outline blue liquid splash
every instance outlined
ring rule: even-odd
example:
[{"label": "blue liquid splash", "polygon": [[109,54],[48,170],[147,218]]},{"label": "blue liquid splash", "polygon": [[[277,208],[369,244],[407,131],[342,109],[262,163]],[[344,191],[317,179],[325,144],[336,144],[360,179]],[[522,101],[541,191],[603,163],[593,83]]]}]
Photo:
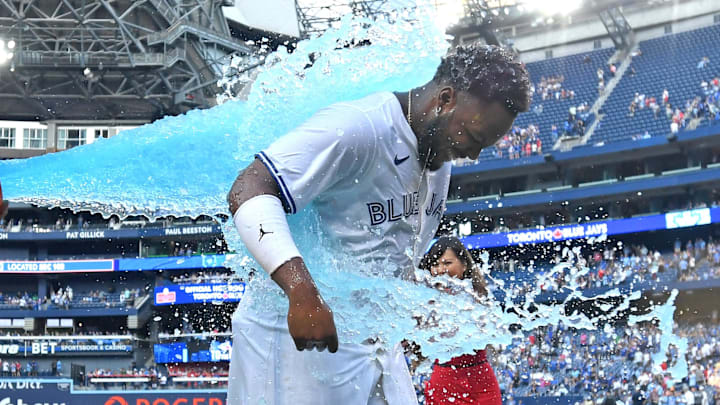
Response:
[{"label": "blue liquid splash", "polygon": [[[254,154],[325,106],[339,101],[354,100],[378,91],[403,91],[429,82],[448,47],[429,10],[406,1],[393,4],[399,11],[377,21],[346,17],[338,28],[300,44],[292,54],[281,49],[269,56],[253,84],[246,101],[223,97],[224,103],[212,109],[193,111],[179,117],[171,117],[71,150],[30,159],[0,162],[0,176],[7,199],[118,216],[144,215],[152,219],[165,216],[229,215],[225,197],[238,172],[253,160]],[[405,338],[420,343],[425,357],[443,360],[492,344],[511,344],[510,324],[521,324],[525,330],[561,322],[570,327],[596,329],[597,320],[582,315],[564,316],[563,305],[538,305],[532,312],[511,304],[509,293],[504,304],[518,308],[517,314],[505,313],[499,304],[488,300],[481,306],[467,293],[473,290],[469,281],[442,280],[454,293],[441,292],[431,287],[426,273],[417,272],[418,284],[387,276],[336,252],[324,238],[311,208],[288,219],[299,247],[322,294],[334,312],[341,343],[360,343],[375,336],[389,347]],[[254,298],[245,304],[285,311],[287,300],[262,271],[248,286]],[[258,265],[248,255],[229,221],[222,227],[229,246],[239,253],[228,264],[243,276]],[[671,302],[646,316],[671,324],[674,308]],[[674,376],[681,379],[687,372],[686,364],[677,365]],[[539,284],[525,301],[532,302],[540,292]],[[371,46],[342,47],[368,39]],[[672,343],[671,328],[663,328],[669,339],[662,344]],[[640,294],[625,297],[624,308]],[[576,284],[570,298],[582,296]],[[319,56],[309,68],[310,53]],[[621,297],[618,290],[606,294]]]}]

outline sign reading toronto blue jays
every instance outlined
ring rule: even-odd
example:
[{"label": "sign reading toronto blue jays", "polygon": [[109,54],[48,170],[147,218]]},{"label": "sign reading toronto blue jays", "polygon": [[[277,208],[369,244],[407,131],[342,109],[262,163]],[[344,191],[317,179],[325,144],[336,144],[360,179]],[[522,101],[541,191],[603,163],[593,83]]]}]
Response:
[{"label": "sign reading toronto blue jays", "polygon": [[591,222],[574,225],[557,226],[501,233],[471,235],[462,239],[465,245],[473,249],[477,249],[527,244],[555,242],[576,239],[580,239],[649,231],[697,226],[720,222],[720,208],[706,208],[624,219]]}]

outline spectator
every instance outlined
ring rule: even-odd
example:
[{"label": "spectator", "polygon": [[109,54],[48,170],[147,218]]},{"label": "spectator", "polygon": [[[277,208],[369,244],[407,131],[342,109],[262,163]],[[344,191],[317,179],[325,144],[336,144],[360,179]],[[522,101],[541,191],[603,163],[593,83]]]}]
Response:
[{"label": "spectator", "polygon": [[[466,403],[476,403],[490,405],[502,405],[501,392],[494,372],[488,361],[485,350],[475,350],[473,354],[467,354],[456,357],[445,363],[435,360],[432,374],[424,389],[426,401],[428,405],[443,404],[460,400]],[[433,277],[446,275],[452,278],[472,280],[473,291],[479,301],[488,295],[483,276],[475,265],[470,254],[459,239],[445,236],[440,238],[430,249],[422,261],[420,267],[430,272]]]},{"label": "spectator", "polygon": [[697,67],[698,69],[702,69],[704,68],[709,64],[710,60],[707,56],[703,56],[699,62],[698,61]]}]

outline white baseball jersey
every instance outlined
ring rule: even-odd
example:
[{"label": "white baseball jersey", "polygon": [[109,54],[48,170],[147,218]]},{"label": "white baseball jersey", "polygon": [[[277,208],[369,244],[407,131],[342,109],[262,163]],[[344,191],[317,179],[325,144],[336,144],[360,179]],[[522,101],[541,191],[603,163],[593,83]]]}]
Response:
[{"label": "white baseball jersey", "polygon": [[[296,213],[312,202],[318,214],[325,234],[338,243],[340,248],[362,260],[383,262],[383,270],[393,263],[400,270],[407,270],[416,265],[436,231],[444,210],[450,175],[450,163],[435,172],[424,170],[418,159],[417,140],[409,126],[398,101],[392,93],[378,93],[356,101],[335,104],[320,111],[303,124],[257,155],[272,175],[280,188],[283,203],[288,213]],[[277,311],[277,301],[285,301],[272,281],[264,279],[263,286],[257,285],[246,294],[233,319],[234,340],[227,400],[229,405],[264,403],[279,405],[300,405],[322,403],[385,404],[418,404],[401,346],[386,350],[370,344],[353,344],[341,341],[337,353],[297,352],[287,327],[286,313]]]},{"label": "white baseball jersey", "polygon": [[[296,213],[312,202],[317,210],[327,235],[338,241],[344,250],[365,261],[386,260],[404,269],[417,264],[435,233],[444,211],[449,184],[451,164],[447,163],[435,172],[424,169],[419,161],[417,141],[394,94],[386,92],[371,95],[356,101],[335,104],[320,111],[303,124],[257,155],[266,166],[278,184],[286,211]],[[412,248],[412,258],[408,254],[408,248]]]}]

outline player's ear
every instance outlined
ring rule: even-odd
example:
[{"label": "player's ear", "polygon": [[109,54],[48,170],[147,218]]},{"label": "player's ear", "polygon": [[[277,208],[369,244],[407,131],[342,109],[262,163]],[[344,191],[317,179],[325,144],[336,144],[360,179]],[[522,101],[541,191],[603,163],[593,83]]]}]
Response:
[{"label": "player's ear", "polygon": [[436,107],[436,112],[440,114],[448,112],[455,108],[457,101],[457,93],[455,89],[451,86],[442,86],[437,94]]}]

